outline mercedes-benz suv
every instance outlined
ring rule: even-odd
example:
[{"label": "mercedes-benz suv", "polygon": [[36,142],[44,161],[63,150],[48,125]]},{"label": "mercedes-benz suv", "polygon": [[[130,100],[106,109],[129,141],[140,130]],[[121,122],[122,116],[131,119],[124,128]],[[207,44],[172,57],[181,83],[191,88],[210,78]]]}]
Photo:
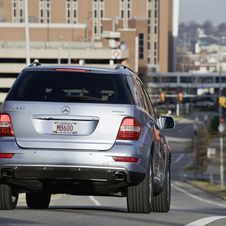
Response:
[{"label": "mercedes-benz suv", "polygon": [[26,193],[26,201],[29,208],[48,208],[52,194],[64,193],[74,195],[94,195],[127,197],[128,212],[148,213],[152,211],[161,212],[168,212],[170,208],[170,166],[171,154],[169,144],[161,131],[175,127],[175,122],[172,117],[164,116],[157,118],[150,98],[141,80],[132,70],[122,64],[113,69],[81,66],[43,66],[35,62],[23,69],[10,90],[2,105],[0,117],[0,210],[10,210],[16,207],[19,193]]}]

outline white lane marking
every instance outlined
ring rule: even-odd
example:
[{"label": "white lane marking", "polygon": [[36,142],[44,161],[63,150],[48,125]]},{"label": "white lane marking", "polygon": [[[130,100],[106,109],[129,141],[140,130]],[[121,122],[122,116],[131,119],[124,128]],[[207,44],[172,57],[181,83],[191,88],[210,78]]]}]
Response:
[{"label": "white lane marking", "polygon": [[98,206],[102,205],[92,196],[89,196],[90,199]]},{"label": "white lane marking", "polygon": [[221,219],[226,218],[226,216],[216,216],[212,217],[208,217],[204,218],[198,220],[185,225],[183,226],[203,226],[208,224],[214,221]]},{"label": "white lane marking", "polygon": [[180,188],[173,184],[171,184],[172,186],[173,187],[178,190],[187,195],[193,198],[206,203],[212,204],[223,207],[226,207],[226,205],[220,203],[212,202],[213,201],[203,199],[184,190]]},{"label": "white lane marking", "polygon": [[171,165],[171,166],[176,163],[178,162],[184,157],[185,153],[181,154]]}]

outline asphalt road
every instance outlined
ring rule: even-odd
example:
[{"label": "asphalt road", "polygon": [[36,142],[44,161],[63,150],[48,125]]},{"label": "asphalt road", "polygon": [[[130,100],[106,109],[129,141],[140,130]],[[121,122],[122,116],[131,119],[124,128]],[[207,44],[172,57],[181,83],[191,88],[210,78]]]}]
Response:
[{"label": "asphalt road", "polygon": [[[192,157],[189,152],[184,152],[189,142],[185,142],[184,139],[189,139],[188,134],[190,129],[192,134],[192,126],[195,118],[191,117],[178,123],[173,133],[166,132],[172,149],[172,193],[171,210],[167,213],[135,214],[131,214],[127,212],[126,202],[126,198],[100,197],[89,197],[60,195],[52,197],[51,203],[48,209],[44,210],[36,210],[28,209],[23,196],[20,199],[17,208],[12,211],[0,211],[0,225],[8,226],[15,225],[19,226],[30,225],[52,225],[56,226],[69,225],[87,226],[98,225],[98,226],[115,225],[122,226],[120,225],[141,226],[147,225],[160,226],[177,226],[181,225],[196,226],[206,225],[211,226],[222,226],[226,225],[226,201],[204,192],[192,186],[185,182],[181,169],[191,161]],[[182,130],[186,128],[184,132],[178,130]]]}]

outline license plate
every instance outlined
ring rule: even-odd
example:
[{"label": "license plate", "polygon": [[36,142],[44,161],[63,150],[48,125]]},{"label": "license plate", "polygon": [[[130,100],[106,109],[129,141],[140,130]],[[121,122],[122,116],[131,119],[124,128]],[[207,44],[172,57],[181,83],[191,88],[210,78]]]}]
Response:
[{"label": "license plate", "polygon": [[76,122],[66,121],[62,121],[58,122],[54,121],[53,123],[52,121],[52,134],[62,134],[73,135],[77,135],[78,133],[78,123]]}]

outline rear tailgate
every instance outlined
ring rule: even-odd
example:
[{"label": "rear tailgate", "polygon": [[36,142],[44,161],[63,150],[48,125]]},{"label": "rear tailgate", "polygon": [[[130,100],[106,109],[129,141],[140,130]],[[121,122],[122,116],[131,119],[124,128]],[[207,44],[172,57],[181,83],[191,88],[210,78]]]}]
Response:
[{"label": "rear tailgate", "polygon": [[[114,143],[121,123],[123,118],[128,116],[132,116],[133,109],[132,105],[103,104],[83,103],[64,103],[30,102],[5,101],[3,112],[10,115],[17,144],[22,148],[67,149],[102,150],[107,150],[111,148]],[[65,110],[70,112],[66,116],[63,112]]]}]

